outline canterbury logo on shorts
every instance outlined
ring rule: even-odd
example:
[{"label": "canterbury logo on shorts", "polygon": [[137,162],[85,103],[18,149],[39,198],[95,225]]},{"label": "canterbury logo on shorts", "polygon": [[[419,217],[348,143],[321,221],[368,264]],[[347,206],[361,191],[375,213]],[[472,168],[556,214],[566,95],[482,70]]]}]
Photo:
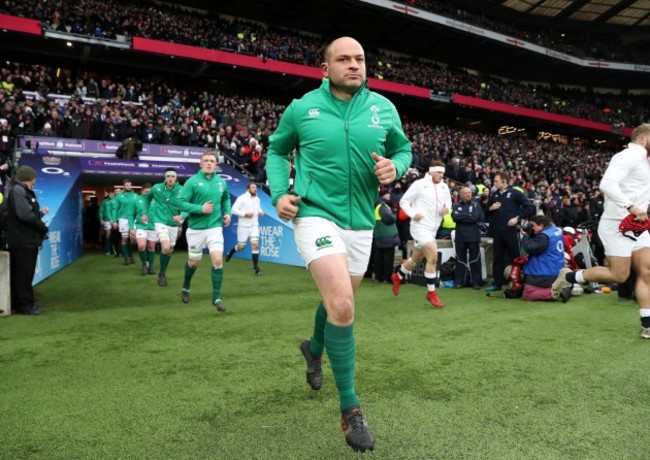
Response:
[{"label": "canterbury logo on shorts", "polygon": [[332,243],[330,239],[330,236],[324,236],[326,237],[322,237],[315,240],[315,244],[318,249],[319,250],[333,246],[332,245]]}]

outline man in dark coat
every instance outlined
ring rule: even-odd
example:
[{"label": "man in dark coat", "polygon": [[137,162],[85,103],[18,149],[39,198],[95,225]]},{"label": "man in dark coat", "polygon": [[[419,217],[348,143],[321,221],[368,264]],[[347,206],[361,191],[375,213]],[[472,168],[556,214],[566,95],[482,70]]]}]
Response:
[{"label": "man in dark coat", "polygon": [[491,194],[486,204],[486,216],[489,223],[489,230],[488,235],[493,238],[493,284],[485,288],[487,292],[500,291],[504,280],[503,272],[506,266],[512,263],[514,259],[520,256],[519,233],[516,227],[522,220],[531,217],[535,214],[535,208],[521,192],[510,185],[510,176],[506,171],[495,173],[494,180],[496,191]]},{"label": "man in dark coat", "polygon": [[35,315],[42,313],[43,309],[35,305],[32,283],[36,267],[38,252],[48,231],[47,227],[42,220],[42,216],[48,212],[47,208],[40,209],[33,187],[36,181],[36,173],[34,169],[28,166],[21,166],[17,171],[13,185],[8,194],[7,200],[8,212],[8,221],[7,240],[10,254],[11,302],[13,312],[22,314]]},{"label": "man in dark coat", "polygon": [[465,286],[465,281],[468,271],[472,287],[476,290],[480,289],[482,281],[482,273],[480,251],[480,228],[479,223],[484,222],[484,217],[482,209],[479,203],[473,199],[470,187],[463,187],[460,192],[461,201],[457,203],[453,206],[451,216],[456,224],[455,235],[455,246],[457,257],[457,262],[454,279],[454,286],[458,288]]}]

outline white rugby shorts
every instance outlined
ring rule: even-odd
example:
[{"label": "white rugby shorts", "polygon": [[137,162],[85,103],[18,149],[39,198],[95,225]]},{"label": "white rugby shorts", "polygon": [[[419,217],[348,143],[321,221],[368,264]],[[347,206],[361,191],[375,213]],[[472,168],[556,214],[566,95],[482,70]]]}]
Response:
[{"label": "white rugby shorts", "polygon": [[298,250],[305,263],[306,267],[313,261],[324,256],[334,254],[346,254],[348,258],[348,271],[350,275],[357,276],[363,275],[367,269],[372,246],[373,230],[354,230],[342,229],[334,223],[326,219],[318,217],[306,217],[294,219],[294,234]]},{"label": "white rugby shorts", "polygon": [[160,242],[161,238],[161,235],[167,235],[169,240],[172,247],[175,246],[179,232],[179,226],[171,226],[161,223],[154,223],[155,230],[157,237]]},{"label": "white rugby shorts", "polygon": [[128,219],[124,218],[119,218],[118,223],[118,228],[120,233],[129,233],[129,231],[133,229],[133,225]]},{"label": "white rugby shorts", "polygon": [[237,228],[237,242],[245,244],[249,239],[254,240],[252,239],[259,240],[259,225],[246,226],[242,226],[238,225]]},{"label": "white rugby shorts", "polygon": [[136,229],[136,238],[140,239],[145,237],[147,241],[157,241],[157,236],[155,230]]},{"label": "white rugby shorts", "polygon": [[439,228],[437,227],[433,230],[429,227],[423,226],[416,223],[412,222],[410,226],[410,232],[414,242],[414,247],[420,249],[428,243],[433,242],[435,246],[436,241],[435,237]]},{"label": "white rugby shorts", "polygon": [[624,257],[631,257],[633,252],[645,248],[650,248],[650,235],[647,231],[636,238],[636,242],[630,238],[623,235],[619,230],[620,221],[613,219],[601,219],[598,226],[598,235],[602,242],[605,250],[605,255],[609,256]]},{"label": "white rugby shorts", "polygon": [[194,256],[199,259],[204,248],[207,248],[209,252],[223,252],[224,242],[222,226],[213,228],[200,230],[192,229],[187,229],[186,236],[188,247],[188,252],[190,253],[190,257]]}]

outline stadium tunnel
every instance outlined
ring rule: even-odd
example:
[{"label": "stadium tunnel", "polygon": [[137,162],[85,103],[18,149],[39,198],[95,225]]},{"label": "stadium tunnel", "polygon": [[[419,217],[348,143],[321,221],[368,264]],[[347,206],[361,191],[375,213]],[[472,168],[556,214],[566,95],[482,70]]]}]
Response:
[{"label": "stadium tunnel", "polygon": [[[164,171],[170,167],[176,168],[180,185],[199,170],[198,158],[171,159],[162,157],[155,160],[139,159],[118,159],[114,155],[88,156],[83,153],[71,151],[54,151],[46,149],[42,145],[37,149],[22,149],[19,164],[32,166],[37,172],[38,180],[35,189],[41,207],[49,207],[49,212],[44,219],[50,231],[40,253],[34,280],[35,285],[84,255],[83,212],[84,203],[94,195],[99,205],[103,199],[107,190],[121,187],[123,178],[130,178],[136,190],[146,182],[154,184],[164,181]],[[260,261],[298,266],[303,265],[294,243],[292,222],[287,223],[280,220],[268,194],[258,187],[258,193],[264,214],[260,219]],[[238,195],[244,194],[250,180],[232,165],[220,163],[220,175],[227,182],[232,204]],[[236,244],[238,218],[233,215],[232,224],[224,229],[225,251]],[[237,253],[234,257],[250,259],[250,244],[245,250]],[[60,140],[56,145],[60,146],[66,140]]]}]

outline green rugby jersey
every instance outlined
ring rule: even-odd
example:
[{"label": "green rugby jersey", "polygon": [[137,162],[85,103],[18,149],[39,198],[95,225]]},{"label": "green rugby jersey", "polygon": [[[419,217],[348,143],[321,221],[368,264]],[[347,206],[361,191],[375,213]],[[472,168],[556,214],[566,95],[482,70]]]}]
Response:
[{"label": "green rugby jersey", "polygon": [[267,165],[267,174],[274,206],[289,190],[289,155],[296,149],[295,162],[296,171],[294,193],[301,197],[297,217],[317,216],[325,218],[346,229],[373,229],[375,221],[374,206],[380,184],[373,170],[375,163],[371,152],[390,159],[396,167],[397,178],[401,177],[412,163],[411,143],[404,134],[399,116],[393,104],[383,96],[368,90],[365,83],[356,91],[350,102],[342,101],[331,94],[329,80],[325,78],[320,87],[293,101],[286,109],[275,132],[270,138]]},{"label": "green rugby jersey", "polygon": [[[199,230],[224,226],[222,220],[223,216],[231,214],[231,207],[230,196],[227,185],[224,179],[220,177],[218,173],[213,173],[210,178],[206,177],[203,171],[199,171],[187,180],[183,186],[180,196],[181,206],[181,210],[188,213],[188,228]],[[212,214],[202,214],[202,205],[210,200],[214,206]]]},{"label": "green rugby jersey", "polygon": [[171,189],[166,187],[165,182],[154,185],[151,190],[145,197],[151,205],[150,215],[147,217],[155,223],[161,223],[170,226],[178,226],[179,224],[173,220],[174,216],[181,215],[181,201],[180,197],[183,187],[177,183]]}]

